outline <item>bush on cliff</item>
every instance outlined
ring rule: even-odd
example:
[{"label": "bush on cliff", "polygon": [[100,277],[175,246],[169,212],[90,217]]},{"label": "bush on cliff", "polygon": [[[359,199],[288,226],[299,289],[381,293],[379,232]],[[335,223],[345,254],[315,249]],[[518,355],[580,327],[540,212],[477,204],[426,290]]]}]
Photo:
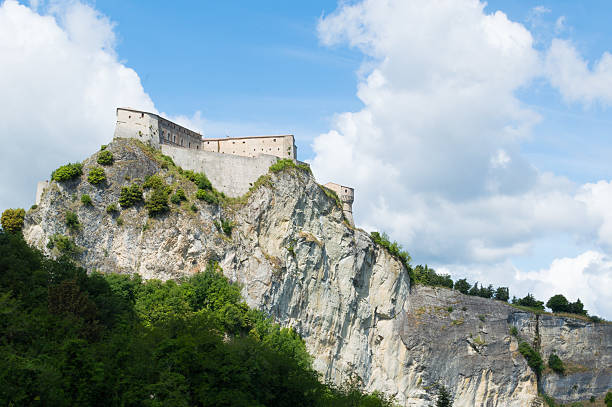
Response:
[{"label": "bush on cliff", "polygon": [[137,184],[133,184],[128,187],[122,187],[120,193],[119,202],[122,208],[128,208],[138,203],[143,201],[143,196],[141,187]]},{"label": "bush on cliff", "polygon": [[88,174],[88,182],[93,185],[97,185],[100,184],[106,180],[106,176],[103,168],[99,167],[94,167],[92,168],[91,168]]},{"label": "bush on cliff", "polygon": [[536,374],[539,378],[544,367],[544,364],[540,354],[535,350],[526,342],[522,341],[519,345],[519,351],[525,358],[528,364]]},{"label": "bush on cliff", "polygon": [[70,163],[65,165],[59,167],[59,168],[52,172],[51,176],[51,180],[61,182],[70,180],[79,177],[82,173],[82,163]]},{"label": "bush on cliff", "polygon": [[250,309],[240,297],[240,287],[229,283],[216,265],[211,264],[202,272],[185,279],[180,282],[152,280],[143,282],[139,276],[90,274],[65,259],[54,261],[46,258],[26,244],[20,236],[0,232],[0,357],[0,405],[109,406],[228,406],[232,405],[297,407],[306,406],[391,406],[391,402],[376,395],[366,395],[353,388],[347,390],[320,383],[302,339],[293,330],[279,327],[258,311]]},{"label": "bush on cliff", "polygon": [[25,214],[25,210],[21,208],[16,209],[6,209],[2,214],[0,221],[3,230],[7,232],[14,233],[21,231],[23,227]]},{"label": "bush on cliff", "polygon": [[113,164],[114,159],[113,154],[109,151],[107,150],[103,150],[98,154],[97,163],[101,165],[108,166]]},{"label": "bush on cliff", "polygon": [[551,353],[549,356],[548,361],[548,365],[551,369],[557,373],[561,374],[565,374],[565,369],[564,365],[562,361],[555,353]]}]

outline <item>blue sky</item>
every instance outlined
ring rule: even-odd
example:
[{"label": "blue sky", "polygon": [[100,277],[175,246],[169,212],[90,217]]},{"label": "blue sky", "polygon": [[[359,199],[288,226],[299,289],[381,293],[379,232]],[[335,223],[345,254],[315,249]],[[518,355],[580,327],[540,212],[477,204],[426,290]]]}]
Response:
[{"label": "blue sky", "polygon": [[612,318],[612,305],[608,293],[612,283],[612,178],[610,129],[612,125],[612,6],[607,1],[504,1],[450,0],[262,2],[144,2],[65,0],[20,2],[9,0],[0,3],[0,139],[4,146],[0,163],[0,208],[31,206],[36,183],[64,162],[81,160],[112,137],[115,106],[120,105],[156,111],[212,136],[294,133],[301,159],[310,161],[319,182],[335,181],[356,187],[355,219],[366,230],[385,230],[407,248],[416,263],[427,263],[456,277],[510,286],[516,296],[532,292],[543,298],[561,291],[571,299],[580,297],[593,312]]}]

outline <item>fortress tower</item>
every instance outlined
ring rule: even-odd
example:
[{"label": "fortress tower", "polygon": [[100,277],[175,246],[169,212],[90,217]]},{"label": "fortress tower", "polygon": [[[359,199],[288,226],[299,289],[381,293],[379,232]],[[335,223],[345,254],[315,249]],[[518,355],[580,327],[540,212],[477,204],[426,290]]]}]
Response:
[{"label": "fortress tower", "polygon": [[337,194],[342,204],[342,208],[345,216],[351,225],[354,226],[354,222],[352,210],[352,205],[354,201],[354,189],[350,187],[341,185],[334,183],[330,182],[323,185]]}]

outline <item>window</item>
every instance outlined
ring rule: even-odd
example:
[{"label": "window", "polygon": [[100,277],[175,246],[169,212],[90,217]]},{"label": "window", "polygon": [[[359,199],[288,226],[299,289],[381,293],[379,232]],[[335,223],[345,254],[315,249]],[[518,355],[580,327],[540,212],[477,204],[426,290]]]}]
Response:
[{"label": "window", "polygon": [[276,142],[276,139],[273,139],[274,142]]},{"label": "window", "polygon": [[141,118],[144,118],[144,113],[141,113]]},{"label": "window", "polygon": [[129,115],[128,118],[131,119],[131,115]]}]

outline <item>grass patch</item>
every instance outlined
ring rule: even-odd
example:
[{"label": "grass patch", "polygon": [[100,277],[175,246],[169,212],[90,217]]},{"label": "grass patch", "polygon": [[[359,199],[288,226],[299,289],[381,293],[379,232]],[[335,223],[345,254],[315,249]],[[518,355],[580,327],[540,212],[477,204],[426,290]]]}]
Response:
[{"label": "grass patch", "polygon": [[294,169],[298,169],[306,172],[311,174],[311,170],[309,166],[305,164],[297,164],[294,160],[290,159],[280,159],[269,167],[269,171],[273,173],[277,173],[282,171]]}]

